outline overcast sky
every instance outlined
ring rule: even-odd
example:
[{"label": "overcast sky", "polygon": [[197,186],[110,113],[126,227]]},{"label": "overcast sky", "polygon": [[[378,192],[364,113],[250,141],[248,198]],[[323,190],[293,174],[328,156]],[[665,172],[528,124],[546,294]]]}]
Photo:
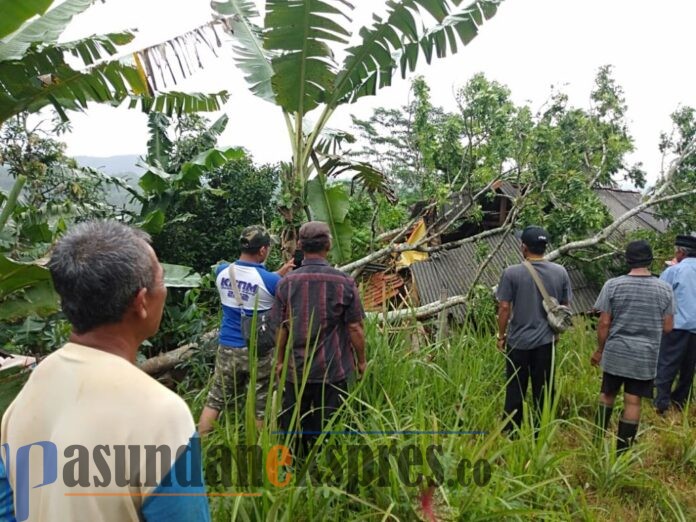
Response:
[{"label": "overcast sky", "polygon": [[[420,67],[417,72],[425,76],[432,89],[433,103],[455,109],[453,93],[477,72],[507,85],[517,103],[530,103],[535,110],[548,98],[552,84],[567,93],[572,104],[587,108],[592,83],[598,68],[605,64],[614,64],[614,76],[624,89],[629,109],[628,115],[637,150],[632,159],[643,163],[653,181],[659,172],[661,159],[657,146],[660,132],[670,129],[669,115],[680,105],[696,105],[696,76],[692,56],[696,43],[693,24],[696,19],[696,0],[506,0],[500,7],[497,15],[484,26],[472,43],[455,55]],[[242,77],[228,56],[209,60],[206,69],[176,86],[180,90],[212,92],[227,89],[232,98],[224,108],[231,121],[220,143],[245,146],[259,163],[289,159],[288,140],[279,110],[249,93]],[[147,46],[190,29],[210,19],[209,1],[205,0],[114,0],[95,6],[75,20],[64,36],[70,38],[128,28],[138,28],[137,47]],[[85,113],[72,115],[73,133],[65,137],[70,155],[103,156],[144,153],[147,139],[146,117],[137,111],[94,106]],[[394,85],[337,112],[329,126],[349,129],[351,113],[366,118],[376,106],[400,106],[408,101],[409,80],[398,79]],[[372,10],[383,5],[382,0],[353,0],[356,7],[354,15],[356,28],[370,22]]]}]

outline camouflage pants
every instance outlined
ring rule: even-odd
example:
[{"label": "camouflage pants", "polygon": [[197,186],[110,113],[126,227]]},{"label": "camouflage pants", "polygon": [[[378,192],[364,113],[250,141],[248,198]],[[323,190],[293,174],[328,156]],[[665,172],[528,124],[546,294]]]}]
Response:
[{"label": "camouflage pants", "polygon": [[[213,379],[209,392],[206,405],[211,408],[220,411],[230,406],[240,410],[244,408],[251,377],[250,372],[251,371],[248,348],[236,348],[220,345],[218,349]],[[253,362],[256,366],[255,409],[257,418],[263,417],[269,390],[270,378],[273,367],[273,349],[268,354]]]}]

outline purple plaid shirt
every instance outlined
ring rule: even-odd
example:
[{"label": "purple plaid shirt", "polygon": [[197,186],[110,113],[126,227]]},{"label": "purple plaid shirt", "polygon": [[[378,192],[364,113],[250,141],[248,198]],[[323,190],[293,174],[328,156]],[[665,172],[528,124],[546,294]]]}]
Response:
[{"label": "purple plaid shirt", "polygon": [[362,321],[365,315],[354,280],[346,274],[331,267],[325,259],[305,259],[301,267],[284,277],[278,284],[271,316],[276,325],[283,323],[287,326],[292,349],[288,377],[289,382],[300,382],[308,368],[307,382],[312,383],[344,381],[355,370],[354,357],[348,330],[348,324]]}]

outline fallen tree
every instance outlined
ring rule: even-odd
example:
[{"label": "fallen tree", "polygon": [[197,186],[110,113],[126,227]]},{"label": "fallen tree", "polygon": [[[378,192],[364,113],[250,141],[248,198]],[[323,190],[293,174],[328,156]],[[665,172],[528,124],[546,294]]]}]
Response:
[{"label": "fallen tree", "polygon": [[[628,220],[649,208],[668,202],[696,195],[696,188],[671,194],[669,192],[673,185],[680,167],[688,156],[696,152],[696,137],[694,137],[672,161],[668,170],[645,201],[639,205],[627,211],[589,238],[566,243],[546,254],[545,259],[552,261],[577,250],[585,249],[602,244]],[[434,252],[454,248],[495,235],[503,235],[501,239],[478,267],[474,282],[478,281],[486,266],[493,258],[501,246],[505,237],[512,231],[516,219],[523,204],[524,195],[516,201],[508,220],[502,226],[455,242],[431,246],[426,246],[426,242],[433,239],[432,234],[415,244],[401,244],[391,245],[369,255],[362,259],[341,267],[342,271],[351,272],[369,263],[391,254],[411,251]],[[380,313],[368,314],[374,319],[385,322],[397,321],[407,318],[423,319],[436,314],[448,308],[468,303],[471,292],[467,295],[455,295],[439,302],[431,303],[415,308]]]},{"label": "fallen tree", "polygon": [[147,359],[139,364],[139,368],[150,375],[158,375],[173,369],[179,364],[194,355],[195,351],[202,348],[218,336],[218,330],[216,329],[202,335],[200,341],[186,344],[169,351],[165,351],[156,356]]}]

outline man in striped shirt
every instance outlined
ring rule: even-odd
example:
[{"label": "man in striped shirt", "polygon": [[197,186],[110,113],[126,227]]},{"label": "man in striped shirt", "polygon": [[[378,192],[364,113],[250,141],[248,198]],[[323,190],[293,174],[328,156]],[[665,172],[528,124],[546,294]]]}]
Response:
[{"label": "man in striped shirt", "polygon": [[280,375],[284,365],[286,345],[290,349],[281,420],[282,429],[289,430],[294,411],[299,404],[296,418],[300,420],[303,450],[309,450],[331,416],[340,406],[345,396],[348,379],[357,367],[360,376],[365,372],[366,364],[363,324],[364,312],[354,280],[346,274],[331,267],[327,260],[331,245],[330,229],[324,222],[312,221],[303,225],[299,232],[299,246],[304,254],[302,265],[280,281],[277,286],[272,313],[273,320],[279,327],[277,371]]},{"label": "man in striped shirt", "polygon": [[629,274],[608,280],[605,284],[594,306],[601,313],[598,326],[598,348],[592,356],[591,363],[596,366],[600,364],[604,370],[597,419],[599,440],[610,420],[616,395],[623,384],[624,392],[624,411],[618,427],[617,453],[621,453],[631,445],[637,433],[640,416],[641,397],[652,398],[653,380],[656,375],[658,355],[662,333],[671,331],[673,322],[674,296],[670,286],[652,275],[648,269],[653,259],[651,247],[646,241],[633,241],[627,246],[625,256],[626,262],[630,269]]}]

